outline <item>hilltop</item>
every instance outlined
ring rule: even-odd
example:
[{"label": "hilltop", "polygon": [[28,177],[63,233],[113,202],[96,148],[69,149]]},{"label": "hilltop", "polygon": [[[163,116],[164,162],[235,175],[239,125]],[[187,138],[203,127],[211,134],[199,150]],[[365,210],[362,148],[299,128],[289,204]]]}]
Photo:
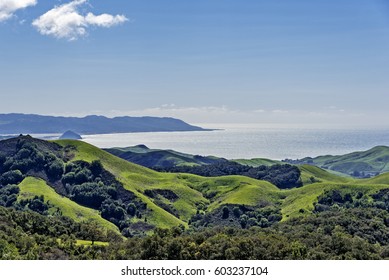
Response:
[{"label": "hilltop", "polygon": [[202,131],[206,129],[188,124],[181,120],[167,117],[162,118],[156,117],[119,117],[109,118],[102,116],[92,115],[80,118],[74,117],[60,117],[46,116],[31,114],[0,114],[0,130],[2,134],[33,134],[56,133],[62,133],[68,130],[76,131],[80,134],[98,134],[119,133],[142,132],[182,131]]}]

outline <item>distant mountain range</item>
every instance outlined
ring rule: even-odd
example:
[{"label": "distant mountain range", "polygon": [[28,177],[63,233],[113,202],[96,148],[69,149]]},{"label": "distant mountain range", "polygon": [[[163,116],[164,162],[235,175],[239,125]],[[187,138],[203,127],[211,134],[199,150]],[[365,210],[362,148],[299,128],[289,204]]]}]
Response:
[{"label": "distant mountain range", "polygon": [[80,134],[97,134],[118,133],[141,132],[156,132],[179,131],[202,131],[207,130],[200,127],[194,126],[178,119],[166,117],[127,117],[129,116],[109,118],[108,117],[92,115],[80,118],[76,117],[62,117],[46,116],[31,114],[0,114],[0,135],[11,134],[22,134],[61,133],[70,130]]}]

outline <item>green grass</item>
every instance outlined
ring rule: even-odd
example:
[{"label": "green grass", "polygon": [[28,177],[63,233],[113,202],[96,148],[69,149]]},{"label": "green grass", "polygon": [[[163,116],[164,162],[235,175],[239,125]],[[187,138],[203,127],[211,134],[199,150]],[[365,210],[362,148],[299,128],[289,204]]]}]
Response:
[{"label": "green grass", "polygon": [[372,178],[366,179],[361,179],[360,181],[364,183],[371,184],[389,184],[389,172],[382,174]]},{"label": "green grass", "polygon": [[242,182],[240,186],[234,190],[225,194],[221,196],[211,205],[210,210],[221,206],[227,204],[237,204],[251,206],[256,206],[262,201],[271,201],[273,202],[277,200],[276,192],[275,187],[271,184],[267,182],[263,181],[259,181],[255,183]]},{"label": "green grass", "polygon": [[63,197],[55,192],[54,189],[47,185],[45,181],[32,177],[27,177],[19,184],[20,192],[17,200],[29,198],[36,196],[40,196],[43,195],[45,201],[47,201],[54,206],[59,208],[61,211],[63,216],[66,216],[78,222],[90,219],[96,221],[100,225],[105,228],[109,229],[118,233],[119,231],[117,227],[113,224],[102,218],[97,210],[91,209],[80,205],[76,203],[65,197]]},{"label": "green grass", "polygon": [[304,185],[311,184],[317,182],[335,182],[342,183],[351,182],[354,180],[351,178],[337,175],[333,173],[331,173],[318,167],[310,165],[301,165],[299,166],[298,166],[301,172],[301,178]]},{"label": "green grass", "polygon": [[[78,246],[92,246],[92,241],[90,240],[83,240],[77,239],[75,245]],[[93,247],[94,246],[101,246],[99,247],[109,246],[109,242],[98,241],[94,241]],[[57,243],[61,245],[62,243],[62,241],[59,237],[57,240]]]},{"label": "green grass", "polygon": [[233,161],[243,165],[247,165],[249,166],[256,167],[264,165],[267,166],[271,166],[277,164],[282,164],[284,163],[280,161],[263,158],[255,158],[251,159],[235,159],[231,161]]},{"label": "green grass", "polygon": [[[389,185],[381,184],[368,184],[360,182],[356,183],[349,184],[329,183],[318,183],[312,184],[299,188],[289,190],[281,191],[285,197],[282,207],[283,220],[286,220],[295,217],[308,214],[314,209],[314,203],[317,202],[318,197],[326,191],[334,189],[343,189],[348,190],[351,192],[356,192],[361,191],[364,193],[371,194],[376,192],[382,189],[389,188]],[[300,213],[300,209],[304,211]]]},{"label": "green grass", "polygon": [[227,204],[237,204],[254,206],[265,200],[273,201],[276,194],[274,193],[278,191],[278,188],[268,182],[256,180],[254,179],[242,176],[228,176],[205,178],[198,176],[186,174],[181,174],[189,183],[193,188],[201,192],[207,197],[211,197],[211,203],[209,206],[208,211],[212,211],[221,206]]},{"label": "green grass", "polygon": [[[76,240],[76,245],[79,246],[92,246],[92,241],[88,240]],[[95,241],[93,245],[94,246],[100,246],[105,247],[103,246],[108,246],[109,244],[108,242],[96,241]]]}]

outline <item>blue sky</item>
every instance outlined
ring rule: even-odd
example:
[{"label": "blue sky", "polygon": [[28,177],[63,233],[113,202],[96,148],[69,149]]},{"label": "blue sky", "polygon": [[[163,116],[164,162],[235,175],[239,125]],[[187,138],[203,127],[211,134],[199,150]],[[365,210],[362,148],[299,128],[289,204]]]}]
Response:
[{"label": "blue sky", "polygon": [[[198,0],[194,1],[172,0],[49,1],[45,0],[0,0],[0,113],[14,112],[81,116],[89,114],[114,115],[149,115],[178,117],[193,123],[216,122],[284,123],[318,125],[386,125],[389,114],[389,3],[384,0],[279,0],[275,1],[255,0]],[[12,3],[24,8],[9,10]],[[63,21],[55,21],[61,14]],[[63,8],[68,7],[67,15]]]}]

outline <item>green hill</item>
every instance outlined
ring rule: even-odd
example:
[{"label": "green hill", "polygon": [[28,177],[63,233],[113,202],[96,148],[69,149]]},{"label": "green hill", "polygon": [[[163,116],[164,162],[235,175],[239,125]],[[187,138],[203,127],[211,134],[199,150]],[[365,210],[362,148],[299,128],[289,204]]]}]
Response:
[{"label": "green hill", "polygon": [[149,149],[146,145],[138,145],[137,146],[122,148],[114,148],[104,149],[108,152],[114,155],[124,159],[130,162],[138,164],[146,167],[153,168],[163,168],[176,166],[189,165],[203,165],[226,161],[225,159],[209,156],[206,157],[198,155],[194,155],[182,153],[172,150]]},{"label": "green hill", "polygon": [[304,185],[320,182],[343,182],[341,183],[349,182],[353,181],[353,179],[349,177],[341,176],[327,171],[318,167],[310,165],[299,165],[299,168],[301,172],[301,178]]},{"label": "green hill", "polygon": [[335,156],[331,155],[321,156],[313,158],[304,158],[300,160],[292,160],[287,162],[295,164],[308,164],[318,166],[318,167],[342,173],[356,177],[360,177],[373,176],[387,172],[389,172],[389,147],[385,146],[378,146],[366,151],[355,152],[348,154]]},{"label": "green hill", "polygon": [[301,188],[289,190],[284,192],[285,198],[283,202],[282,207],[283,220],[287,220],[291,218],[296,217],[303,215],[307,215],[311,214],[314,208],[314,204],[318,201],[318,197],[323,194],[327,191],[332,190],[336,190],[346,192],[354,196],[360,191],[363,195],[370,195],[375,193],[383,189],[389,189],[389,185],[385,184],[376,184],[356,183],[350,184],[328,183],[316,183],[314,184],[308,185]]}]

